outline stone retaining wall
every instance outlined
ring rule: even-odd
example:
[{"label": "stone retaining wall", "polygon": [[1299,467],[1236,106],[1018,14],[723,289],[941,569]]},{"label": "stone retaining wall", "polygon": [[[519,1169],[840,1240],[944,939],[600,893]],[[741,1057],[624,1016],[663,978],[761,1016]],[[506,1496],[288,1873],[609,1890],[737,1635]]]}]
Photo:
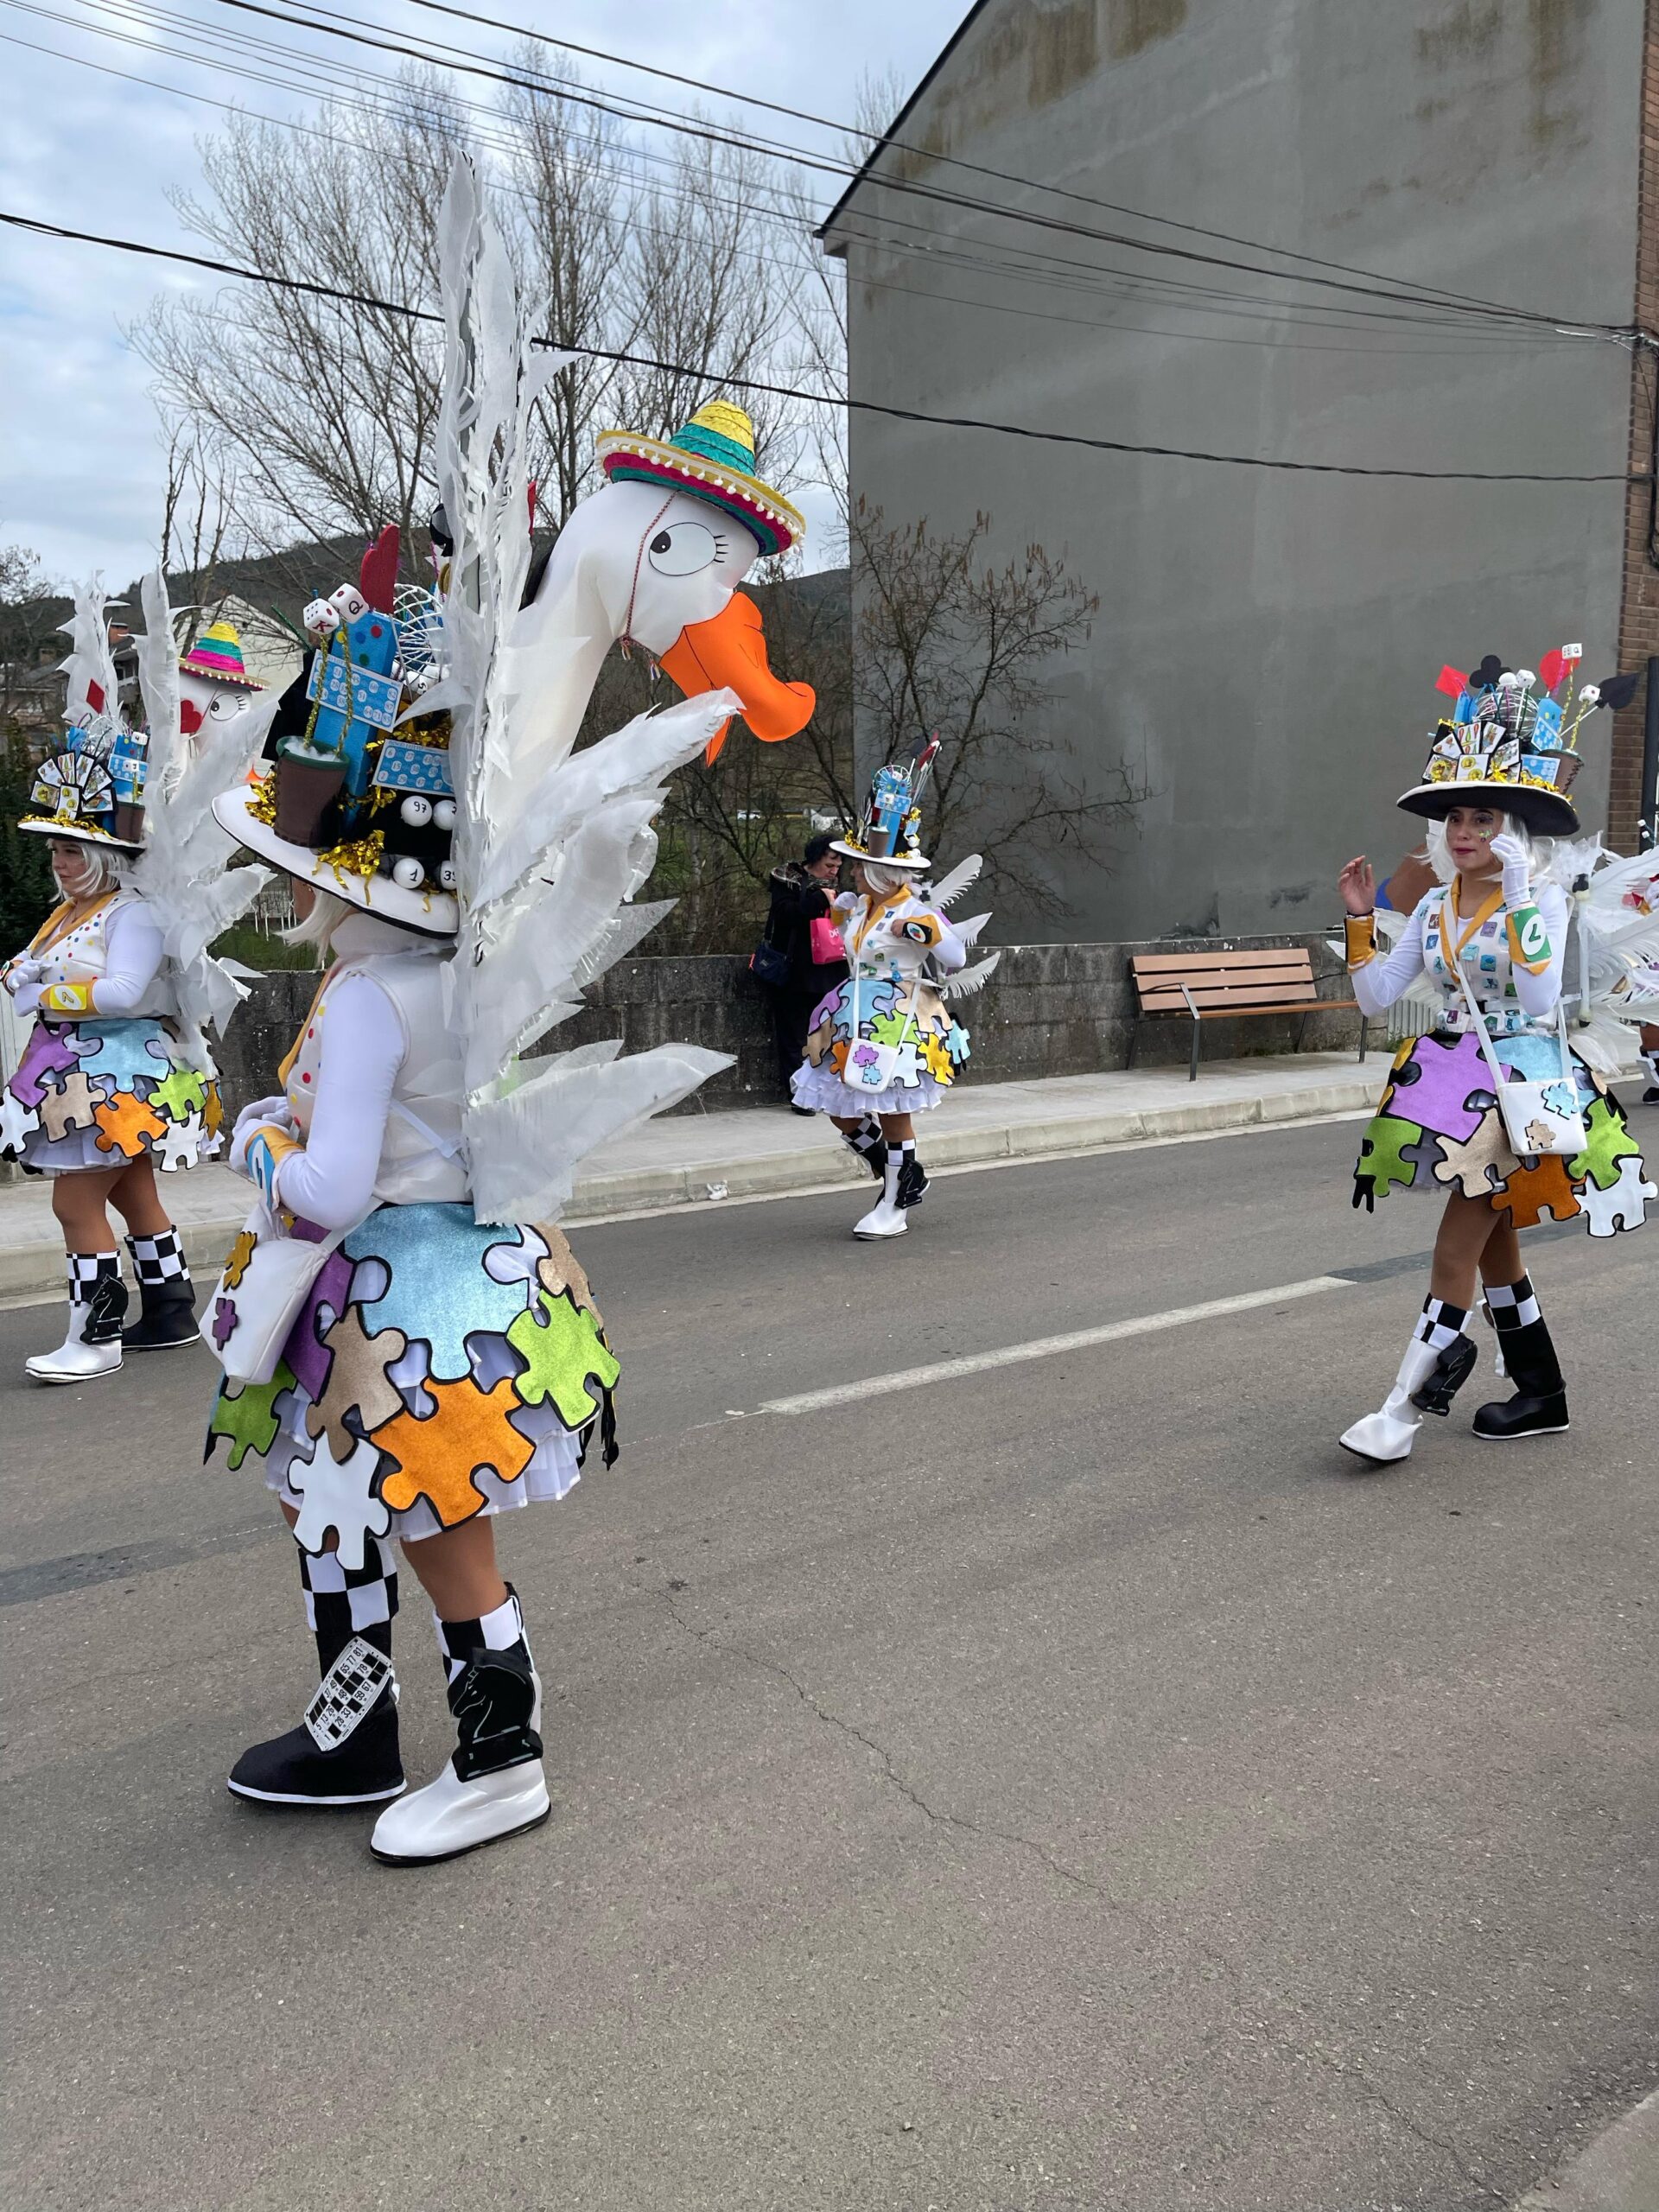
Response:
[{"label": "stone retaining wall", "polygon": [[[1132,953],[1306,945],[1322,997],[1350,996],[1343,965],[1321,934],[1008,947],[988,984],[957,1007],[974,1039],[968,1079],[1023,1080],[1121,1068],[1127,1059],[1133,1024],[1128,959]],[[621,1036],[629,1053],[671,1041],[689,1041],[734,1056],[735,1065],[704,1085],[679,1111],[772,1103],[777,1095],[765,999],[740,956],[627,959],[589,988],[587,1007],[548,1041],[567,1046]],[[285,970],[264,976],[235,1019],[219,1053],[223,1087],[231,1112],[271,1089],[274,1069],[295,1036],[316,982],[311,973]],[[1213,1058],[1290,1051],[1297,1041],[1297,1016],[1205,1023],[1203,1053]],[[1191,1033],[1185,1020],[1158,1020],[1143,1026],[1139,1059],[1143,1065],[1185,1063]],[[1306,1023],[1307,1050],[1357,1046],[1357,1015],[1316,1014]]]}]

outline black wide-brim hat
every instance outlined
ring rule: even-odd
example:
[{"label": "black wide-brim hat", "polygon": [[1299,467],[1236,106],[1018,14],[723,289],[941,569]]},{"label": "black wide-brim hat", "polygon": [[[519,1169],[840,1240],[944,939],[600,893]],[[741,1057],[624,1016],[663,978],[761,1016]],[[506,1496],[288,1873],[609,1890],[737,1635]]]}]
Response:
[{"label": "black wide-brim hat", "polygon": [[1489,808],[1512,817],[1535,836],[1571,837],[1580,834],[1580,822],[1569,799],[1563,793],[1526,781],[1447,779],[1421,784],[1400,796],[1398,807],[1427,819],[1444,821],[1455,808],[1469,805]]}]

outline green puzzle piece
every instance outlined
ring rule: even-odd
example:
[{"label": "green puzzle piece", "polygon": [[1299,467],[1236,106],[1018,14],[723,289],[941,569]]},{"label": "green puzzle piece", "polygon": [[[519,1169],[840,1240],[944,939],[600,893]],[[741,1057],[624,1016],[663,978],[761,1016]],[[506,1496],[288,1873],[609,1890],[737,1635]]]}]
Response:
[{"label": "green puzzle piece", "polygon": [[153,1110],[164,1113],[175,1122],[188,1121],[191,1114],[203,1109],[206,1103],[206,1083],[201,1072],[175,1067],[164,1079],[153,1085],[149,1102]]},{"label": "green puzzle piece", "polygon": [[295,1387],[296,1378],[286,1363],[281,1362],[269,1383],[245,1385],[238,1390],[222,1383],[208,1426],[207,1455],[211,1455],[215,1438],[222,1436],[232,1441],[227,1465],[233,1470],[239,1468],[250,1449],[262,1457],[269,1452],[280,1427],[274,1408],[276,1398],[283,1390]]},{"label": "green puzzle piece", "polygon": [[1568,1174],[1575,1182],[1591,1179],[1600,1190],[1611,1189],[1619,1180],[1619,1161],[1639,1154],[1640,1147],[1630,1136],[1628,1126],[1608,1096],[1601,1096],[1593,1100],[1586,1115],[1588,1141],[1586,1150],[1568,1161]]},{"label": "green puzzle piece", "polygon": [[905,1011],[896,1011],[874,1016],[868,1025],[871,1041],[878,1045],[898,1045],[903,1040],[909,1017]]},{"label": "green puzzle piece", "polygon": [[526,1371],[516,1379],[515,1387],[524,1403],[534,1406],[550,1397],[563,1423],[572,1432],[584,1426],[600,1413],[600,1402],[587,1388],[590,1376],[605,1390],[613,1387],[620,1373],[619,1364],[601,1339],[596,1318],[591,1312],[577,1308],[565,1294],[554,1296],[542,1290],[537,1304],[516,1318],[505,1332],[508,1343],[527,1363]]},{"label": "green puzzle piece", "polygon": [[1363,1143],[1356,1173],[1360,1177],[1371,1179],[1376,1196],[1383,1197],[1394,1183],[1408,1188],[1417,1173],[1416,1164],[1402,1157],[1405,1146],[1421,1144],[1425,1134],[1420,1125],[1381,1114],[1373,1119]]}]

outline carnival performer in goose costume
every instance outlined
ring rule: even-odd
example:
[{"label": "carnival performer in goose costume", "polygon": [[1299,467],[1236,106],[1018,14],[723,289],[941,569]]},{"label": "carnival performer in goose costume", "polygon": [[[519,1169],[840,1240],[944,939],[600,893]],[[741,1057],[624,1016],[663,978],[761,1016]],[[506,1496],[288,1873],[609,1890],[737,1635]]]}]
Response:
[{"label": "carnival performer in goose costume", "polygon": [[[591,1046],[519,1064],[516,1057],[577,1008],[582,987],[628,950],[666,909],[629,903],[652,867],[664,778],[716,740],[733,715],[804,721],[811,694],[779,683],[733,588],[790,510],[728,456],[678,456],[694,487],[613,481],[575,512],[529,604],[528,449],[532,404],[558,357],[531,354],[504,251],[464,160],[452,176],[440,224],[448,366],[437,445],[443,519],[437,593],[397,588],[395,537],[370,550],[361,579],[307,614],[320,645],[265,780],[219,802],[225,827],[289,873],[332,962],[274,1094],[239,1116],[231,1156],[257,1185],[260,1203],[224,1272],[210,1331],[227,1369],[208,1440],[261,1466],[293,1530],[323,1679],[302,1726],[245,1752],[229,1782],[241,1796],[306,1808],[385,1803],[371,1846],[383,1861],[429,1864],[516,1834],[547,1819],[539,1684],[521,1605],[495,1562],[494,1516],[569,1491],[585,1465],[615,1458],[611,1402],[618,1370],[583,1273],[555,1223],[588,1151],[728,1063],[687,1045],[629,1056]],[[432,1604],[457,1748],[435,1781],[404,1797],[390,1632],[398,1602],[391,1542],[400,1541]],[[680,680],[700,695],[573,751],[598,661],[626,628],[668,668],[696,658]]]},{"label": "carnival performer in goose costume", "polygon": [[968,951],[989,915],[953,926],[944,910],[979,875],[981,859],[976,854],[934,890],[926,882],[932,864],[921,852],[919,799],[939,743],[934,737],[910,763],[877,770],[861,824],[830,849],[853,860],[855,889],[834,901],[851,971],[846,982],[827,995],[812,1015],[804,1061],[791,1080],[794,1103],[828,1114],[880,1185],[881,1196],[853,1229],[860,1240],[880,1241],[906,1233],[909,1211],[921,1202],[931,1185],[918,1155],[912,1115],[936,1108],[969,1053],[969,1034],[949,1012],[945,1001],[980,987],[998,963],[997,953],[969,969]]},{"label": "carnival performer in goose costume", "polygon": [[[158,1191],[155,1173],[191,1167],[219,1149],[219,1102],[204,1025],[222,1026],[243,990],[205,947],[251,899],[265,876],[261,870],[223,871],[224,845],[207,810],[213,793],[257,754],[270,715],[246,680],[210,733],[187,741],[180,724],[171,617],[159,570],[143,586],[149,632],[139,647],[149,729],[130,729],[120,715],[105,596],[96,582],[74,596],[65,741],[41,765],[22,830],[48,837],[61,902],[3,975],[16,1011],[36,1016],[33,1033],[0,1102],[0,1149],[53,1179],[54,1210],[66,1238],[69,1306],[67,1335],[60,1347],[28,1358],[27,1373],[42,1383],[79,1383],[120,1370],[125,1352],[174,1348],[197,1340],[194,1293],[181,1239]],[[141,1313],[124,1326],[130,1300],[106,1209],[112,1205],[124,1221]]]},{"label": "carnival performer in goose costume", "polygon": [[[1380,1410],[1353,1424],[1339,1440],[1359,1457],[1386,1463],[1408,1455],[1425,1412],[1444,1414],[1477,1362],[1477,1345],[1465,1329],[1479,1283],[1513,1395],[1478,1408],[1473,1433],[1494,1441],[1565,1431],[1569,1422],[1562,1370],[1539,1301],[1521,1259],[1517,1230],[1541,1220],[1581,1217],[1592,1237],[1641,1227],[1655,1191],[1605,1073],[1619,1064],[1598,1014],[1630,1020],[1628,978],[1643,959],[1642,918],[1618,919],[1624,861],[1594,877],[1599,849],[1557,844],[1580,830],[1567,791],[1580,766],[1575,734],[1587,713],[1630,696],[1626,678],[1572,693],[1580,649],[1574,645],[1545,655],[1538,671],[1510,671],[1493,656],[1471,674],[1444,669],[1439,687],[1457,702],[1434,734],[1424,775],[1398,804],[1429,821],[1428,851],[1438,877],[1388,951],[1377,947],[1373,870],[1362,856],[1342,870],[1349,967],[1359,1006],[1376,1016],[1427,974],[1444,1009],[1435,1031],[1402,1045],[1357,1160],[1354,1203],[1370,1205],[1396,1185],[1446,1195],[1426,1301],[1392,1389]],[[1579,961],[1568,957],[1569,888],[1580,897]],[[1562,995],[1580,976],[1573,1045],[1568,1046]],[[1600,978],[1592,975],[1591,933],[1599,943]]]}]

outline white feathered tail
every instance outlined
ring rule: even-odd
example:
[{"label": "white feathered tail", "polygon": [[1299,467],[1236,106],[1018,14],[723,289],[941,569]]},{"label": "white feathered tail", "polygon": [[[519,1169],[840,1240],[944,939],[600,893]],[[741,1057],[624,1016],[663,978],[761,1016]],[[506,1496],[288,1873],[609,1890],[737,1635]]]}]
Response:
[{"label": "white feathered tail", "polygon": [[729,691],[709,695],[635,721],[572,757],[576,728],[547,726],[548,673],[569,652],[571,640],[548,634],[545,608],[519,608],[531,556],[528,435],[533,401],[565,357],[550,351],[535,359],[507,257],[470,162],[462,156],[453,169],[438,225],[441,282],[446,326],[446,372],[436,442],[440,492],[454,543],[442,609],[447,675],[418,704],[422,715],[448,709],[457,821],[454,851],[461,912],[456,955],[448,969],[448,1016],[463,1045],[463,1135],[470,1160],[475,1216],[481,1223],[555,1219],[569,1200],[580,1164],[596,1146],[687,1095],[731,1058],[685,1044],[626,1057],[590,1048],[553,1055],[524,1082],[511,1057],[577,1010],[583,985],[607,969],[667,909],[631,906],[656,857],[655,817],[671,770],[696,757],[741,703]]},{"label": "white feathered tail", "polygon": [[247,988],[207,947],[249,907],[271,873],[260,866],[225,869],[226,836],[210,811],[213,798],[242,782],[260,752],[281,696],[275,689],[225,723],[208,716],[194,741],[181,733],[176,644],[163,574],[158,566],[141,585],[144,631],[138,641],[140,681],[149,732],[144,791],[146,844],[126,874],[161,927],[179,999],[180,1046],[191,1060],[204,1049],[207,1027],[221,1033]]}]

